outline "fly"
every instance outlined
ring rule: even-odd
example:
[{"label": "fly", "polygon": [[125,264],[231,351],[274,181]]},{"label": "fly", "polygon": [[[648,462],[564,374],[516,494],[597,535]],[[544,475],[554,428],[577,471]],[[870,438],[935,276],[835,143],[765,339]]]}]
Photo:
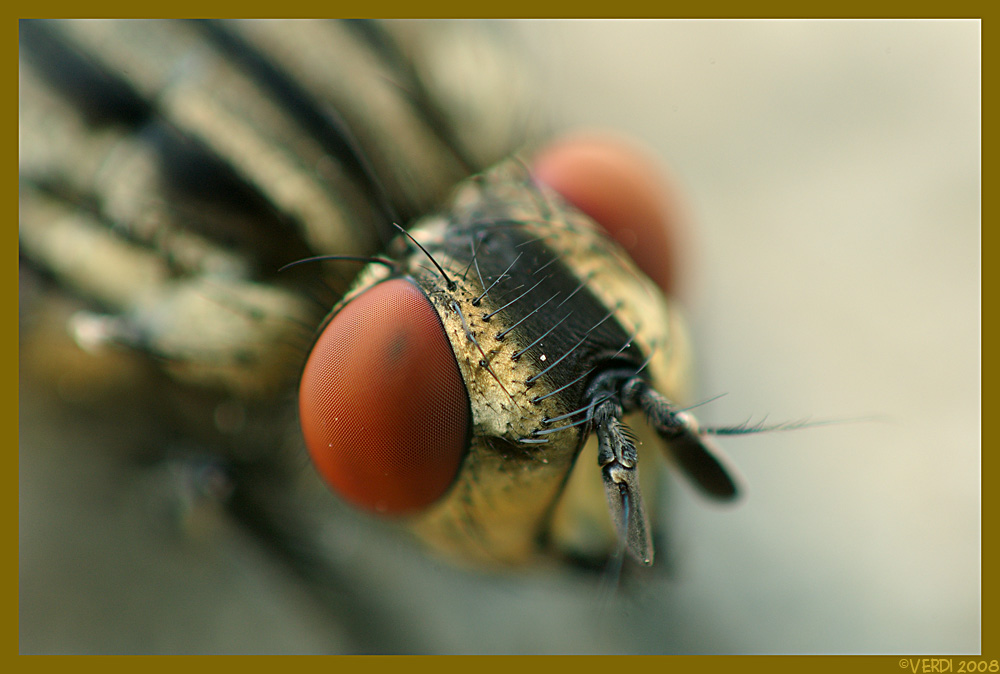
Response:
[{"label": "fly", "polygon": [[[591,526],[584,502],[607,501],[612,535],[596,547],[613,552],[622,540],[639,564],[653,563],[651,490],[640,485],[660,470],[658,455],[639,446],[626,416],[643,415],[681,469],[713,497],[733,498],[736,484],[692,416],[677,405],[687,394],[689,347],[680,312],[599,226],[534,181],[520,159],[500,160],[537,143],[542,134],[522,117],[495,124],[496,111],[509,108],[512,77],[494,87],[455,90],[431,68],[462,64],[439,35],[415,40],[407,25],[360,22],[24,22],[20,24],[21,74],[20,247],[24,265],[55,281],[85,307],[66,324],[78,343],[90,350],[120,350],[140,356],[165,375],[161,394],[205,402],[185,408],[179,433],[210,452],[234,483],[222,493],[233,513],[308,578],[316,565],[287,531],[300,531],[284,501],[298,498],[300,457],[284,448],[303,444],[298,431],[288,434],[289,394],[297,389],[300,432],[320,474],[350,504],[392,517],[441,554],[470,565],[513,566],[586,558],[576,535]],[[569,493],[575,474],[600,475],[599,490]],[[460,41],[462,50],[484,48],[486,40]],[[392,238],[396,226],[409,223],[407,237]],[[329,64],[355,64],[350,77]],[[577,460],[592,449],[594,462]]]}]

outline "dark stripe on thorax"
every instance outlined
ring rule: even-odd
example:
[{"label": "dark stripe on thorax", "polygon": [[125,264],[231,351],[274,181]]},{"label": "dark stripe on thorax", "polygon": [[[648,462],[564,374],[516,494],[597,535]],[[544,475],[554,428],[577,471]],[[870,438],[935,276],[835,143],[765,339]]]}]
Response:
[{"label": "dark stripe on thorax", "polygon": [[[519,357],[531,365],[533,375],[552,368],[542,376],[553,389],[562,386],[604,362],[612,360],[639,366],[645,357],[635,344],[623,349],[631,337],[614,317],[614,307],[605,306],[557,252],[528,225],[489,224],[463,229],[460,235],[448,237],[440,249],[464,267],[468,265],[472,276],[481,274],[484,286],[488,287],[506,271],[508,275],[495,284],[472,317],[476,328],[495,334],[507,331],[506,339],[516,340],[521,348],[536,343]],[[585,377],[562,393],[571,406],[577,403],[589,377]]]},{"label": "dark stripe on thorax", "polygon": [[[390,234],[389,223],[402,221],[354,136],[348,129],[347,123],[327,102],[324,106],[302,86],[292,75],[276,66],[248,41],[218,20],[204,20],[197,22],[214,45],[232,58],[259,84],[267,90],[327,152],[336,157],[355,179],[369,191],[369,197],[383,212],[387,238]],[[340,63],[330,67],[341,67]]]}]

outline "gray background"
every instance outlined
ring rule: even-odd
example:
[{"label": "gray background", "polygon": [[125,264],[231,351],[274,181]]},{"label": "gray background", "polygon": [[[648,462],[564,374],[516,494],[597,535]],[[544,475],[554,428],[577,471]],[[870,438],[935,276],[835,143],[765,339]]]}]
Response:
[{"label": "gray background", "polygon": [[[518,26],[564,121],[622,130],[648,144],[669,166],[686,195],[695,227],[685,298],[697,337],[701,395],[728,394],[699,411],[704,423],[874,417],[878,420],[727,439],[723,443],[748,483],[748,496],[736,507],[713,506],[678,481],[671,500],[670,572],[631,575],[613,596],[594,579],[550,571],[503,579],[461,573],[428,560],[365,521],[345,515],[329,533],[331,547],[359,591],[383,612],[381,631],[420,652],[973,653],[980,649],[980,28],[979,22],[710,22],[541,22]],[[150,485],[125,479],[115,468],[114,451],[144,440],[140,424],[56,412],[45,397],[22,385],[20,484],[20,649],[29,652],[332,652],[352,647],[344,619],[332,619],[240,533],[222,524],[185,539],[165,534],[136,495]]]},{"label": "gray background", "polygon": [[752,491],[742,507],[725,512],[685,499],[680,520],[686,549],[684,592],[744,649],[759,651],[975,651],[979,649],[980,413],[980,30],[977,22],[800,22],[600,22],[534,26],[534,34],[557,27],[559,75],[550,82],[570,119],[627,130],[649,143],[672,168],[690,199],[698,234],[690,306],[698,333],[704,395],[729,394],[700,412],[709,423],[726,423],[765,413],[773,420],[879,415],[884,421],[727,440],[725,444],[742,469]]}]

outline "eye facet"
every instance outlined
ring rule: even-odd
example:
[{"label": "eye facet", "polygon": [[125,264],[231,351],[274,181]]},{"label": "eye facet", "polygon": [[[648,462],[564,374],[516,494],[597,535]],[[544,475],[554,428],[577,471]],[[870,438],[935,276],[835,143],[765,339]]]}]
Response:
[{"label": "eye facet", "polygon": [[678,245],[684,212],[679,196],[675,194],[656,162],[637,147],[617,138],[595,135],[581,135],[553,144],[534,159],[532,172],[538,180],[561,194],[564,199],[599,223],[629,254],[638,267],[668,294],[676,293],[679,260]]},{"label": "eye facet", "polygon": [[471,416],[469,398],[453,352],[440,318],[428,299],[412,281],[395,278],[372,287],[347,304],[327,325],[311,352],[300,383],[299,400],[300,421],[310,455],[321,475],[334,490],[350,503],[376,512],[401,515],[421,510],[440,498],[453,482],[467,449]]}]

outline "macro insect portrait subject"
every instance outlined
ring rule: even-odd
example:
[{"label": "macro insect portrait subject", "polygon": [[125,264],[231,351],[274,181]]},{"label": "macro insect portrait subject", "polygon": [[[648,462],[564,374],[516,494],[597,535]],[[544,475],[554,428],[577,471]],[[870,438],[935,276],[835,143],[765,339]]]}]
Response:
[{"label": "macro insect portrait subject", "polygon": [[[712,499],[731,500],[740,489],[733,473],[694,418],[691,366],[701,355],[674,300],[610,224],[578,211],[534,171],[558,130],[513,41],[495,24],[400,22],[67,22],[21,23],[21,193],[22,369],[83,415],[88,432],[117,436],[93,457],[75,457],[109,474],[104,509],[123,518],[145,548],[114,563],[142,596],[165,566],[162,558],[216,555],[241,561],[225,580],[241,595],[249,577],[282,586],[290,608],[305,599],[303,649],[342,652],[458,652],[435,634],[435,615],[448,612],[445,594],[553,591],[585,624],[609,621],[623,607],[594,600],[643,577],[670,577],[672,510],[662,483],[671,471]],[[228,650],[224,629],[198,643],[171,637],[147,638],[147,650]],[[414,596],[391,589],[396,583],[430,583],[427,625],[405,618]],[[98,650],[144,650],[132,639],[111,637]],[[396,556],[409,560],[405,578],[391,566]],[[754,423],[706,429],[740,434]],[[594,644],[585,650],[615,651],[615,643]]]}]

